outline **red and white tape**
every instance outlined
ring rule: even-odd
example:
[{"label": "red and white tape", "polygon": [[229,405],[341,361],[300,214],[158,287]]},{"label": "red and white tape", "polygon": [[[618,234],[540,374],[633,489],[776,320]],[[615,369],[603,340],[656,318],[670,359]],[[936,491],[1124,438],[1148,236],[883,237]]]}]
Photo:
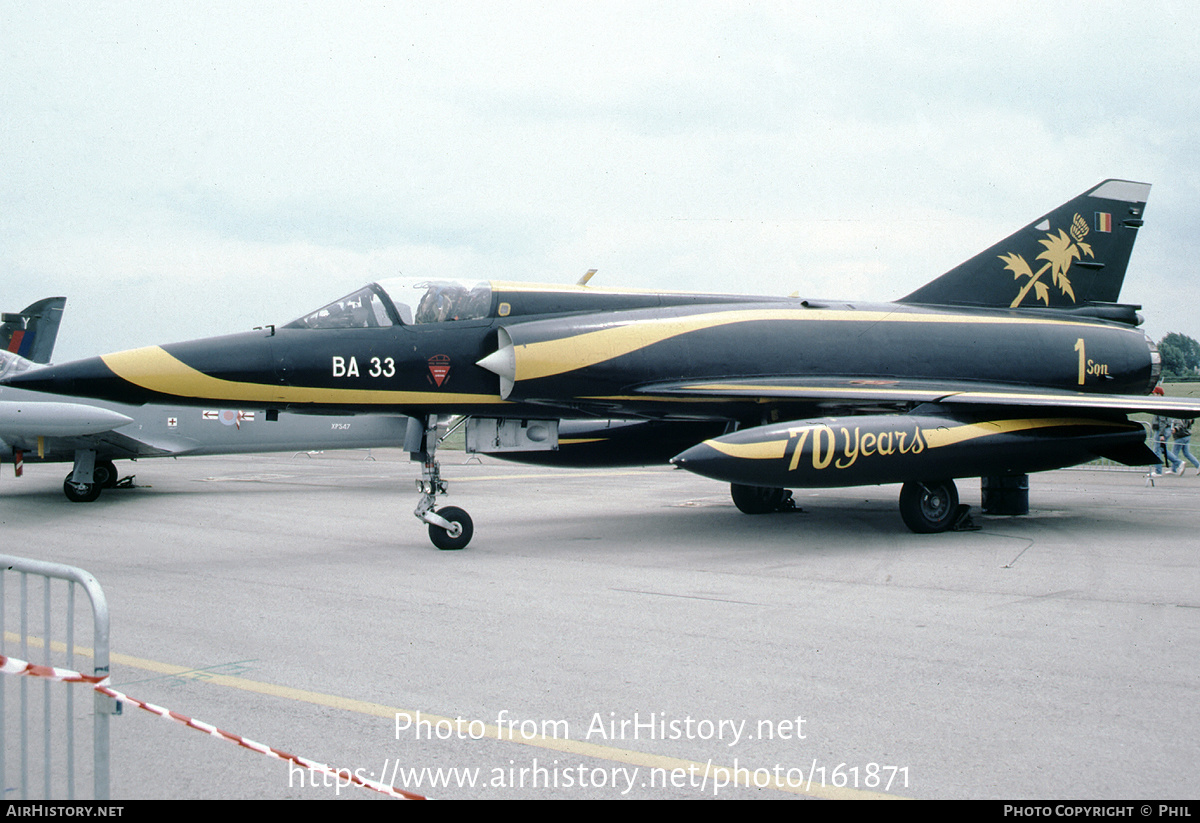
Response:
[{"label": "red and white tape", "polygon": [[167,709],[128,696],[109,687],[109,678],[85,675],[79,672],[34,664],[18,659],[0,655],[0,673],[39,677],[60,682],[78,682],[92,684],[94,690],[122,702],[127,702],[153,714],[236,744],[244,748],[312,770],[331,776],[347,785],[356,785],[376,791],[398,799],[427,799],[421,795],[397,789],[389,785],[361,777],[346,769],[337,770],[325,765],[276,749]]},{"label": "red and white tape", "polygon": [[59,682],[83,682],[95,684],[106,683],[108,678],[96,676],[88,676],[75,671],[34,664],[14,658],[0,655],[0,673],[32,676],[39,677]]}]

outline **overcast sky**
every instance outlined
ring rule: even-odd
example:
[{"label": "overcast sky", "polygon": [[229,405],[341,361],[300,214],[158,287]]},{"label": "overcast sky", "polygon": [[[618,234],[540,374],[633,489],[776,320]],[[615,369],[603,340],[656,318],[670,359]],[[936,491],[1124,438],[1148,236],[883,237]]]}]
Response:
[{"label": "overcast sky", "polygon": [[69,298],[55,361],[288,321],[373,279],[402,275],[573,282],[588,268],[599,268],[594,285],[890,300],[903,295],[1103,179],[1116,176],[1155,184],[1121,299],[1145,305],[1146,329],[1156,339],[1173,330],[1200,337],[1200,289],[1193,266],[1200,257],[1200,4],[1104,2],[1003,3],[607,2],[65,3],[0,1],[0,309],[12,312],[45,295]]}]

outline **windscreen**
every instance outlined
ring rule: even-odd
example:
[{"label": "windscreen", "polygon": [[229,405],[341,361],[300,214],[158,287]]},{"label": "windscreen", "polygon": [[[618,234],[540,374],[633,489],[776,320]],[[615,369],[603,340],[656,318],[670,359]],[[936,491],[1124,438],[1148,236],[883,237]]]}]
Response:
[{"label": "windscreen", "polygon": [[346,329],[384,327],[394,325],[383,298],[373,286],[367,286],[283,326],[287,328],[320,329]]}]

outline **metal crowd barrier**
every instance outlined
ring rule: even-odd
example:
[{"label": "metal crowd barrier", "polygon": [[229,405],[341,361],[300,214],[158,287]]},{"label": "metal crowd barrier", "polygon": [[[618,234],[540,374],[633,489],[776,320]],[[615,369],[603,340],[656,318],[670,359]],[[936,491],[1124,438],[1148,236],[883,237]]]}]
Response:
[{"label": "metal crowd barrier", "polygon": [[[0,676],[0,784],[6,800],[31,799],[40,775],[42,799],[76,799],[76,724],[87,725],[76,716],[76,695],[89,695],[92,700],[92,754],[93,800],[109,800],[109,716],[118,710],[113,699],[81,688],[79,684],[53,682],[41,678]],[[109,675],[109,611],[102,589],[91,574],[75,567],[0,554],[0,653],[34,663],[81,672],[77,659],[92,655],[94,675]],[[83,634],[86,630],[86,617],[75,613],[76,587],[84,591],[90,600],[93,641],[91,650],[75,646],[77,622]],[[37,730],[30,725],[41,721],[41,746],[37,746]],[[39,591],[41,596],[40,622],[36,616]],[[9,698],[15,690],[17,706],[10,705]],[[17,764],[11,763],[13,752],[19,755]]]}]

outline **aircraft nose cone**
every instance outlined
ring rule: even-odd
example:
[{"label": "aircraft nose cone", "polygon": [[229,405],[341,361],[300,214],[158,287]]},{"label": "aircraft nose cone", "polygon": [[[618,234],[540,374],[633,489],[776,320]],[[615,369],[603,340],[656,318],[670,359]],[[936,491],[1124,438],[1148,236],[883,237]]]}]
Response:
[{"label": "aircraft nose cone", "polygon": [[66,364],[34,369],[10,377],[3,383],[17,388],[54,394],[117,400],[125,400],[127,393],[127,384],[113,373],[99,357]]},{"label": "aircraft nose cone", "polygon": [[254,393],[269,394],[271,389],[279,385],[269,339],[259,331],[170,345],[166,347],[153,346],[109,354],[94,358],[28,371],[8,379],[7,385],[36,391],[138,404],[167,399],[187,399],[205,397],[224,397],[222,393],[243,391],[243,396]]}]

